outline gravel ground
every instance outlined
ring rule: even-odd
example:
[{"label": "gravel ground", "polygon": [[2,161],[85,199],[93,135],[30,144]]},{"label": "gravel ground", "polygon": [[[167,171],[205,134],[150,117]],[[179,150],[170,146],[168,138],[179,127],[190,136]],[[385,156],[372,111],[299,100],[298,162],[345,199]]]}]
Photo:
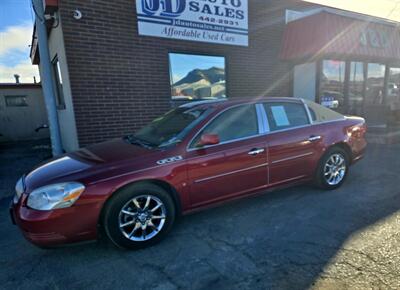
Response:
[{"label": "gravel ground", "polygon": [[166,240],[151,248],[132,252],[120,250],[105,242],[97,242],[48,250],[39,249],[26,242],[16,227],[10,224],[7,208],[14,183],[18,176],[46,155],[46,150],[42,150],[42,157],[30,146],[18,149],[12,147],[1,149],[0,154],[0,289],[7,289],[172,289],[389,289],[400,289],[400,189],[398,180],[400,171],[400,145],[370,145],[366,158],[353,167],[346,183],[338,190],[327,192],[305,186],[276,191],[252,198],[244,199],[182,218]]}]

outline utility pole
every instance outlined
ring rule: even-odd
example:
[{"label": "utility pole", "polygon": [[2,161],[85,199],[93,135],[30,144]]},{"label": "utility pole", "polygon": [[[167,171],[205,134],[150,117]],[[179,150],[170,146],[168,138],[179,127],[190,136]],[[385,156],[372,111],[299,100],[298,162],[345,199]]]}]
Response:
[{"label": "utility pole", "polygon": [[60,131],[59,127],[57,109],[55,99],[55,88],[54,86],[52,70],[48,45],[47,28],[46,28],[43,4],[43,0],[32,0],[32,3],[35,14],[35,21],[38,40],[38,44],[40,60],[41,81],[48,118],[53,157],[63,154]]}]

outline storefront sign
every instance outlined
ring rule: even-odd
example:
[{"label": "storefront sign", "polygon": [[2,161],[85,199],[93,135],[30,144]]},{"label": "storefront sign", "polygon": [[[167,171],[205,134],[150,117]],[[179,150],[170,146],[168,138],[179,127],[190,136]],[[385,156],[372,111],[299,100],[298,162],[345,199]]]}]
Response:
[{"label": "storefront sign", "polygon": [[382,30],[372,29],[374,28],[369,28],[367,29],[361,33],[360,37],[360,41],[361,45],[365,46],[369,46],[375,48],[387,48],[389,45],[389,37],[387,32]]},{"label": "storefront sign", "polygon": [[325,95],[321,97],[321,102],[320,102],[322,106],[324,106],[328,108],[335,109],[339,107],[339,103],[333,96],[329,96]]},{"label": "storefront sign", "polygon": [[138,30],[140,35],[144,35],[168,38],[224,44],[233,45],[248,46],[248,0],[136,0],[136,5],[138,21]]}]

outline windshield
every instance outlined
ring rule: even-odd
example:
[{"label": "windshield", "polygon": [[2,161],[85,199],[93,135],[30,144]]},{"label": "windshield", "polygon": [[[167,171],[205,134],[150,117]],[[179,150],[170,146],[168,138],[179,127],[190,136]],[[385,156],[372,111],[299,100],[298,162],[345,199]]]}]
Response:
[{"label": "windshield", "polygon": [[210,108],[190,108],[180,107],[170,111],[164,115],[156,119],[133,135],[134,138],[152,147],[162,147],[167,146],[181,142],[185,136],[189,133],[189,131],[209,114],[211,110]]}]

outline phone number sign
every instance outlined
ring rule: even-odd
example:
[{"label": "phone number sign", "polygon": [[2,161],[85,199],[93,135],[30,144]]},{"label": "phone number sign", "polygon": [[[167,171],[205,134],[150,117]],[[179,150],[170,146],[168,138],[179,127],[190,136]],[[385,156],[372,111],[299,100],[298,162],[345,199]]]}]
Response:
[{"label": "phone number sign", "polygon": [[176,39],[232,45],[248,46],[248,0],[136,0],[136,4],[138,23],[138,29],[139,35],[143,35]]}]

